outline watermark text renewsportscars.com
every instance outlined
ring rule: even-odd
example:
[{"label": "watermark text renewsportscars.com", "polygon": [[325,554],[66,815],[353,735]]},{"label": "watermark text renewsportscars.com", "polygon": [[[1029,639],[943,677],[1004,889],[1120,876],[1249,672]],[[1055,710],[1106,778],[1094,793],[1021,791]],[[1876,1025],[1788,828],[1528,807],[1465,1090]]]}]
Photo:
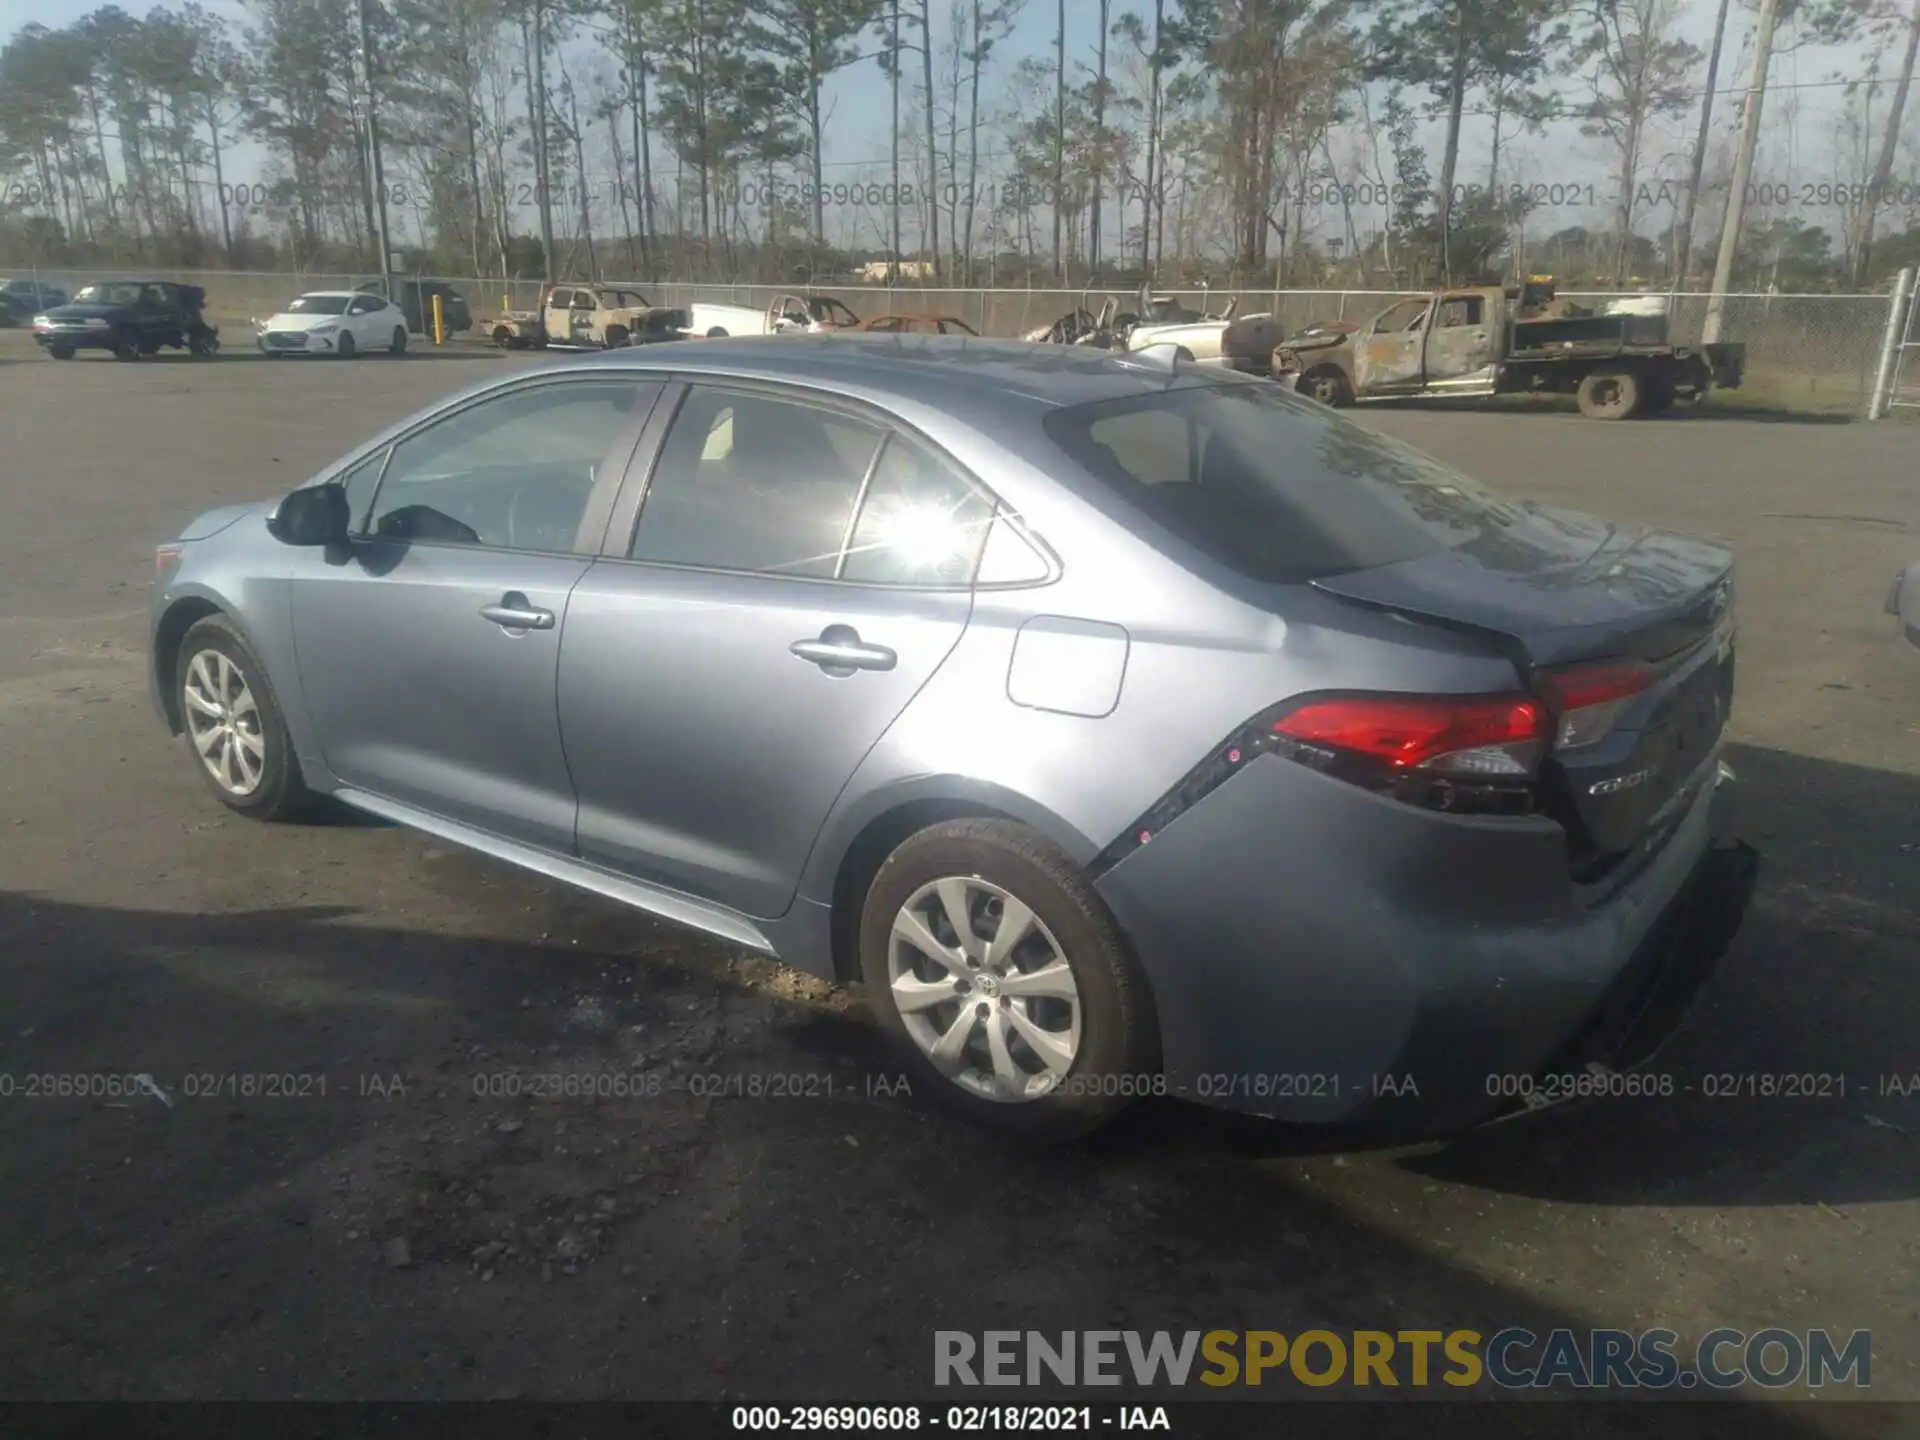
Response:
[{"label": "watermark text renewsportscars.com", "polygon": [[1488,1333],[1469,1329],[1248,1331],[935,1331],[934,1380],[941,1387],[1092,1386],[1255,1388],[1259,1387],[1468,1388],[1487,1382],[1504,1389],[1669,1390],[1849,1386],[1865,1390],[1871,1378],[1871,1332],[1863,1330],[1715,1329],[1689,1344],[1671,1329],[1554,1329],[1542,1335],[1521,1326]]}]

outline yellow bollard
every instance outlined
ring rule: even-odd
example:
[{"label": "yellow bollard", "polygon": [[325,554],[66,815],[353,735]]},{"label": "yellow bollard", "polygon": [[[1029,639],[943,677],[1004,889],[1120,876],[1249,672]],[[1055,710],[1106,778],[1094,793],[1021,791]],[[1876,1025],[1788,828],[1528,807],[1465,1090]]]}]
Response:
[{"label": "yellow bollard", "polygon": [[433,320],[434,340],[435,346],[444,345],[444,325],[442,296],[437,293],[431,297]]}]

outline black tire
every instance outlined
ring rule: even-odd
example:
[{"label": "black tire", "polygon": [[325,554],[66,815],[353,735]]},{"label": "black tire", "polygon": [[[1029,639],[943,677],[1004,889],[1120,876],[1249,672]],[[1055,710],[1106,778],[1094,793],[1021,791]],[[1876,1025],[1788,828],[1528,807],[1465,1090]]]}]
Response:
[{"label": "black tire", "polygon": [[394,330],[392,339],[389,346],[389,353],[395,356],[400,356],[406,353],[408,346],[408,334],[404,327],[397,326]]},{"label": "black tire", "polygon": [[515,342],[516,338],[508,327],[504,325],[499,325],[493,331],[491,337],[496,347],[503,349],[517,348]]},{"label": "black tire", "polygon": [[191,338],[188,348],[190,356],[201,358],[210,358],[218,354],[219,342],[217,334],[211,331],[202,331]]},{"label": "black tire", "polygon": [[1353,402],[1352,388],[1341,371],[1330,367],[1322,367],[1303,376],[1297,387],[1297,393],[1326,405],[1337,408],[1349,405]]},{"label": "black tire", "polygon": [[116,359],[125,362],[137,361],[142,356],[144,347],[138,332],[131,327],[123,327],[114,334],[112,351]]},{"label": "black tire", "polygon": [[[911,1075],[943,1104],[986,1127],[1039,1140],[1066,1140],[1094,1131],[1152,1088],[1159,1069],[1157,1029],[1147,985],[1109,911],[1072,861],[1036,831],[1009,821],[968,819],[937,824],[908,837],[881,866],[862,904],[858,953],[870,1003],[895,1040]],[[945,877],[970,877],[1006,892],[1032,910],[1038,945],[1049,935],[1071,971],[1079,999],[1081,1038],[1069,1070],[1050,1093],[1016,1102],[991,1099],[946,1076],[911,1036],[896,1004],[890,966],[895,918],[922,888]],[[991,966],[974,965],[958,989],[996,982]],[[998,992],[979,995],[977,1009],[1014,1003]],[[941,1030],[947,1001],[926,1010],[930,1027]],[[976,999],[961,999],[953,1012],[956,1020]]]},{"label": "black tire", "polygon": [[1577,402],[1580,413],[1590,419],[1615,420],[1627,418],[1637,413],[1643,402],[1646,388],[1643,378],[1631,371],[1592,372],[1581,380],[1577,393]]},{"label": "black tire", "polygon": [[709,329],[706,333],[706,338],[727,338],[729,333],[727,330],[722,327],[716,326]]},{"label": "black tire", "polygon": [[342,331],[336,349],[337,358],[350,359],[356,354],[357,348],[352,332]]},{"label": "black tire", "polygon": [[[179,707],[183,729],[182,742],[194,767],[211,793],[230,809],[249,818],[265,821],[289,820],[307,812],[314,800],[302,776],[269,675],[247,644],[223,617],[210,616],[190,626],[176,654],[173,675],[173,703]],[[195,713],[186,695],[194,676],[194,660],[208,651],[225,657],[244,679],[258,722],[250,733],[259,743],[263,752],[257,785],[242,795],[216,781],[196,746]]]},{"label": "black tire", "polygon": [[1664,414],[1672,409],[1676,398],[1673,386],[1669,382],[1651,378],[1646,384],[1639,414],[1649,417]]},{"label": "black tire", "polygon": [[66,345],[49,345],[48,352],[52,359],[62,361],[72,359],[76,353],[74,347]]},{"label": "black tire", "polygon": [[626,327],[618,325],[607,326],[604,335],[603,348],[624,348],[630,344],[630,333]]}]

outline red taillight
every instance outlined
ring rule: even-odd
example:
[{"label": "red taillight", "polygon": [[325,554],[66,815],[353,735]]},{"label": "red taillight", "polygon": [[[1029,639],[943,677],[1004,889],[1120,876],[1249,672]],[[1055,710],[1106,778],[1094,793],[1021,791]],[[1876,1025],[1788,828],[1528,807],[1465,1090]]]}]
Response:
[{"label": "red taillight", "polygon": [[1304,703],[1273,723],[1273,732],[1292,741],[1382,763],[1396,776],[1419,770],[1486,779],[1531,777],[1538,762],[1545,734],[1545,720],[1539,703],[1527,696],[1422,697],[1383,695],[1332,698]]},{"label": "red taillight", "polygon": [[174,544],[158,546],[155,551],[154,563],[156,580],[163,578],[167,573],[179,560],[183,552],[183,546]]},{"label": "red taillight", "polygon": [[1582,665],[1544,674],[1539,681],[1542,694],[1553,714],[1553,744],[1556,751],[1578,750],[1597,744],[1610,733],[1625,705],[1652,685],[1654,670],[1640,661],[1618,660]]}]

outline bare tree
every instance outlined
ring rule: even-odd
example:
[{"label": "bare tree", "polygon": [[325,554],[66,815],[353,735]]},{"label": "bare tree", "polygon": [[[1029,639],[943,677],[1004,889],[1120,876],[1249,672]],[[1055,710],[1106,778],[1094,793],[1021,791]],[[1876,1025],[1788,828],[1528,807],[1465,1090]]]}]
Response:
[{"label": "bare tree", "polygon": [[1586,0],[1578,14],[1578,29],[1568,56],[1568,68],[1585,76],[1591,96],[1581,113],[1583,133],[1606,140],[1614,152],[1614,178],[1617,186],[1613,275],[1616,284],[1625,283],[1639,185],[1652,128],[1660,119],[1681,114],[1690,98],[1686,83],[1701,56],[1698,48],[1673,36],[1679,0]]}]

